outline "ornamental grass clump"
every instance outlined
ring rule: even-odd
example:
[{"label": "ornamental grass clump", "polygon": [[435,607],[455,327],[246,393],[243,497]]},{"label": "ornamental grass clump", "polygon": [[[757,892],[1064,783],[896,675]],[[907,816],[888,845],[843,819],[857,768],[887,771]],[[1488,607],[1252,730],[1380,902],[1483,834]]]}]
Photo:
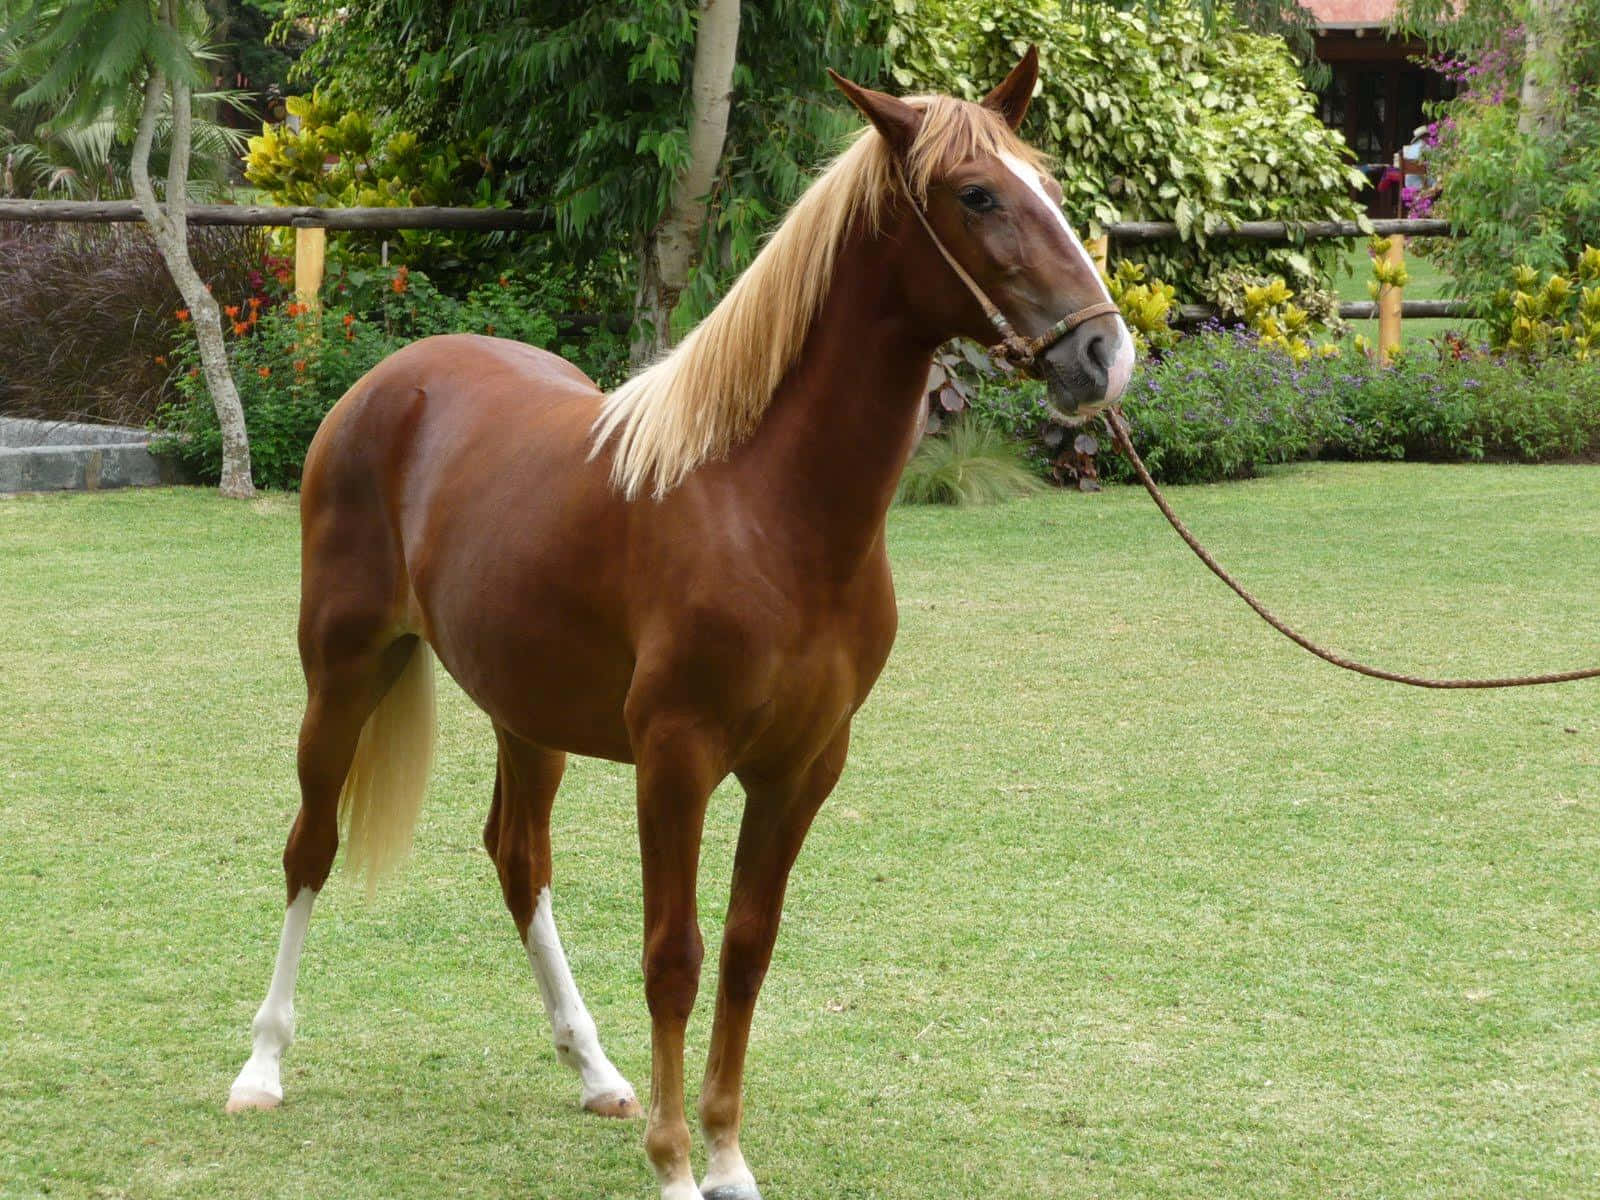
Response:
[{"label": "ornamental grass clump", "polygon": [[1027,461],[1023,449],[1002,431],[984,421],[970,417],[948,426],[943,434],[924,438],[904,470],[897,495],[900,503],[966,506],[996,503],[1041,491],[1047,486]]},{"label": "ornamental grass clump", "polygon": [[[44,224],[0,224],[0,415],[145,426],[155,418],[173,369],[167,351],[180,323],[175,313],[184,303],[148,232],[140,225]],[[219,295],[256,295],[267,238],[255,229],[199,226],[189,229],[189,248],[199,274]]]}]

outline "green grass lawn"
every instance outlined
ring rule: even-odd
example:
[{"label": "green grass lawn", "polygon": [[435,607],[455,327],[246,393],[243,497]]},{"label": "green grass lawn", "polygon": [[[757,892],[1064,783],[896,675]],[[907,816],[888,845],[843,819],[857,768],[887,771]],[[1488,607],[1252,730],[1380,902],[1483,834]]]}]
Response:
[{"label": "green grass lawn", "polygon": [[[951,1197],[1555,1197],[1600,1196],[1600,686],[1580,684],[1508,693],[1417,692],[1337,673],[1272,634],[1192,560],[1140,492],[1117,487],[1097,496],[1057,493],[988,510],[897,510],[890,525],[903,617],[898,649],[857,726],[851,765],[802,854],[754,1034],[744,1146],[768,1199]],[[531,978],[479,840],[495,756],[488,722],[447,682],[441,692],[441,752],[412,863],[375,903],[337,872],[312,920],[282,1110],[227,1119],[221,1110],[270,971],[284,903],[278,856],[296,805],[292,755],[302,693],[293,649],[298,541],[292,497],[228,503],[198,489],[0,499],[0,1019],[0,1195],[94,1197],[640,1197],[654,1195],[637,1124],[606,1123],[577,1111],[577,1082],[555,1063]],[[1600,469],[1317,464],[1227,486],[1174,489],[1181,512],[1271,606],[1341,649],[1402,669],[1482,676],[1600,662]],[[639,976],[639,872],[627,770],[575,761],[555,814],[557,909],[573,967],[614,1061],[647,1087],[648,1025]],[[739,803],[728,789],[711,805],[701,898],[708,944],[717,936]],[[691,1032],[691,1078],[699,1079],[708,1025],[709,981]]]}]

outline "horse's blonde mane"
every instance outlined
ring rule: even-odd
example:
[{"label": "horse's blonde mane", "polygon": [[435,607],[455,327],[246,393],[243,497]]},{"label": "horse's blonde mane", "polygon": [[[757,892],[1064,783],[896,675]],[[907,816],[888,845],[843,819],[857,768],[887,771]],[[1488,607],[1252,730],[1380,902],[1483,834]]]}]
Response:
[{"label": "horse's blonde mane", "polygon": [[[753,433],[769,405],[776,387],[795,359],[830,286],[838,249],[855,220],[869,233],[878,231],[886,205],[897,189],[895,163],[882,137],[869,126],[810,186],[720,303],[672,352],[626,381],[606,397],[593,431],[593,456],[613,442],[612,483],[630,500],[648,489],[658,500],[704,462],[722,458]],[[917,204],[925,204],[928,185],[936,172],[980,155],[1009,153],[1042,165],[1039,154],[1018,139],[999,115],[970,102],[939,96],[905,99],[923,112],[922,124],[905,162],[905,179]]]}]

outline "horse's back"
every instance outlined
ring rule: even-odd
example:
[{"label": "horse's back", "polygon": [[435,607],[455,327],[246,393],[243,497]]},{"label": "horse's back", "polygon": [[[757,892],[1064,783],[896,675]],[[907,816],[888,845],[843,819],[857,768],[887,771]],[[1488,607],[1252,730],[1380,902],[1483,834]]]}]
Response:
[{"label": "horse's back", "polygon": [[396,439],[428,433],[417,423],[423,407],[435,409],[435,426],[443,419],[459,430],[506,422],[520,424],[558,417],[562,410],[582,409],[585,428],[597,411],[603,393],[578,367],[554,354],[515,341],[470,334],[450,334],[421,339],[391,354],[360,378],[331,409],[314,439],[306,460],[303,487],[315,489],[323,472],[338,470],[355,451],[354,441],[394,452]]}]

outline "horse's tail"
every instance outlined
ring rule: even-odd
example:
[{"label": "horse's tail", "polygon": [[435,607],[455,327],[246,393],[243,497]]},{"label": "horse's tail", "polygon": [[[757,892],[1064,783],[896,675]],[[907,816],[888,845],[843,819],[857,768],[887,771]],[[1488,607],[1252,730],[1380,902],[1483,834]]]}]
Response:
[{"label": "horse's tail", "polygon": [[338,816],[349,869],[365,876],[369,896],[374,892],[379,879],[390,872],[408,855],[430,773],[436,730],[434,655],[427,643],[419,638],[402,672],[365,723],[338,801]]}]

